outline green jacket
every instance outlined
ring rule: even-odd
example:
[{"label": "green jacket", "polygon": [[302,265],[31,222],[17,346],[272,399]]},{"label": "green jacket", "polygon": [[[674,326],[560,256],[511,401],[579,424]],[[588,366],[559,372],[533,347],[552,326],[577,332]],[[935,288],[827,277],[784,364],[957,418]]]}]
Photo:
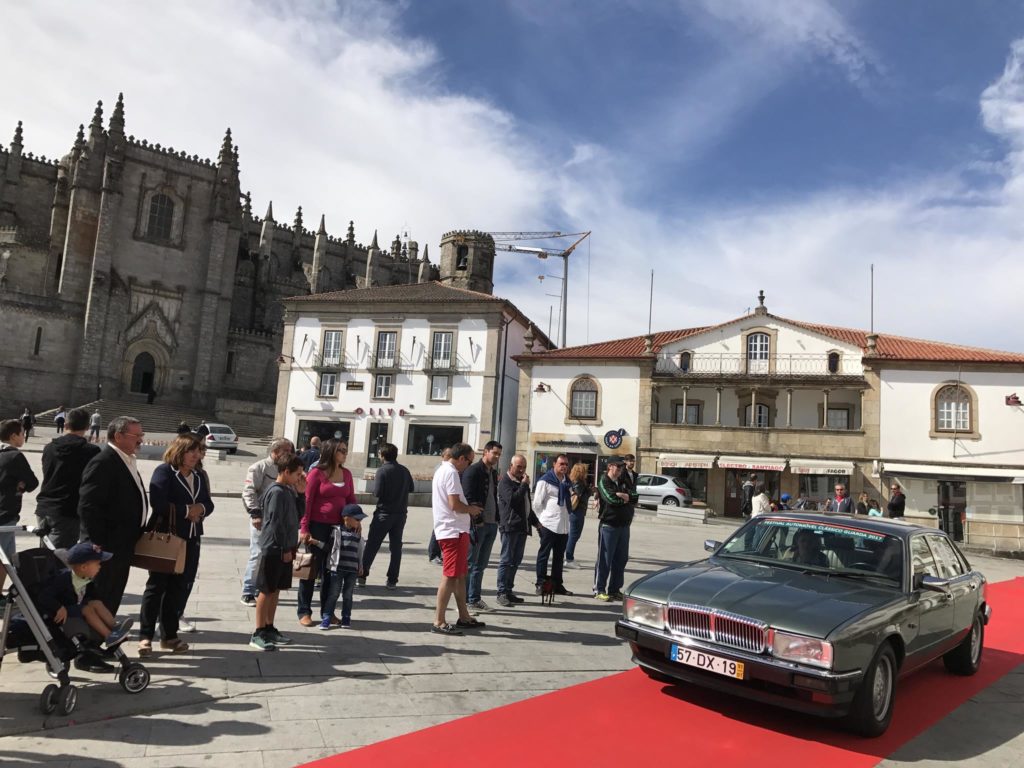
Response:
[{"label": "green jacket", "polygon": [[[601,524],[613,527],[623,527],[631,524],[634,514],[634,505],[638,499],[638,495],[633,488],[620,481],[614,481],[605,473],[598,480],[597,484],[599,499],[598,516]],[[620,492],[628,493],[630,501],[625,501],[616,495]]]}]

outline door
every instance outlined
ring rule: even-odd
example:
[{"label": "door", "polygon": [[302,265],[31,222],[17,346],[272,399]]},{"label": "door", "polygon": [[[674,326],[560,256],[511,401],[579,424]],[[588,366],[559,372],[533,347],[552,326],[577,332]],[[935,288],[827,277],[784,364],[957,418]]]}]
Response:
[{"label": "door", "polygon": [[979,603],[979,581],[966,569],[950,543],[943,535],[929,534],[926,538],[935,558],[941,578],[950,579],[950,590],[954,605],[954,624],[955,640],[961,638],[971,626]]},{"label": "door", "polygon": [[[907,668],[921,665],[935,657],[952,632],[954,623],[954,602],[950,593],[918,588],[912,594],[917,603],[916,610],[917,635],[907,635]],[[942,578],[938,565],[924,535],[919,534],[912,537],[910,541],[911,575],[912,581],[922,574]]]},{"label": "door", "polygon": [[367,467],[372,468],[379,467],[381,463],[379,456],[379,450],[388,440],[389,423],[385,422],[374,422],[369,425],[369,436],[367,450]]},{"label": "door", "polygon": [[391,331],[382,331],[378,333],[376,353],[376,366],[383,368],[389,368],[395,365],[397,341],[397,332]]},{"label": "door", "polygon": [[149,393],[153,388],[155,380],[155,361],[151,354],[147,352],[142,352],[136,358],[133,365],[130,390],[133,392]]},{"label": "door", "polygon": [[957,481],[938,481],[937,486],[937,506],[940,529],[945,530],[948,536],[955,541],[963,541],[963,523],[966,513],[966,483]]},{"label": "door", "polygon": [[636,491],[638,495],[638,503],[650,505],[659,503],[660,495],[657,485],[665,482],[664,478],[648,474],[640,474],[637,478]]},{"label": "door", "polygon": [[741,517],[742,493],[742,485],[752,474],[756,474],[755,488],[758,483],[764,483],[767,494],[773,500],[777,500],[781,473],[773,471],[757,471],[729,469],[726,473],[726,488],[724,517]]},{"label": "door", "polygon": [[747,373],[759,375],[769,373],[769,356],[770,344],[769,335],[765,333],[752,333],[747,338]]}]

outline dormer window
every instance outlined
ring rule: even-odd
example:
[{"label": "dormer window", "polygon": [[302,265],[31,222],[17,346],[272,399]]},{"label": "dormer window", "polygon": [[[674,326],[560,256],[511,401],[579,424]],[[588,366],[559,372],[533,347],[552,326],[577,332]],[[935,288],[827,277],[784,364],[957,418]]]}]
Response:
[{"label": "dormer window", "polygon": [[764,374],[769,372],[770,338],[767,333],[757,332],[748,335],[746,341],[747,371],[751,374]]},{"label": "dormer window", "polygon": [[837,374],[839,371],[841,358],[839,353],[833,351],[828,354],[827,359],[827,368],[829,374]]},{"label": "dormer window", "polygon": [[681,352],[679,359],[679,366],[682,373],[686,373],[690,372],[692,356],[690,352]]}]

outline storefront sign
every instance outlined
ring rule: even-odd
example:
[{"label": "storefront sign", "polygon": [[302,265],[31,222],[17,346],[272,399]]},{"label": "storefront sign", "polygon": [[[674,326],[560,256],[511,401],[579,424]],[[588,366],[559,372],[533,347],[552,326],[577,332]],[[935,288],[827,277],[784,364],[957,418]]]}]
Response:
[{"label": "storefront sign", "polygon": [[[372,407],[365,411],[362,407],[358,407],[353,411],[357,415],[366,415],[379,417],[388,416],[390,417],[395,415],[396,413],[395,409],[391,408],[376,408]],[[404,417],[408,413],[403,409],[399,409],[396,414]]]},{"label": "storefront sign", "polygon": [[659,464],[661,468],[666,469],[670,468],[693,469],[707,469],[711,468],[715,458],[715,455],[710,455],[662,454],[659,458]]},{"label": "storefront sign", "polygon": [[851,472],[849,467],[820,467],[798,466],[791,466],[791,473],[799,475],[830,475],[849,476]]},{"label": "storefront sign", "polygon": [[346,391],[360,391],[364,389],[364,382],[360,381],[346,381]]},{"label": "storefront sign", "polygon": [[853,474],[853,463],[839,460],[821,459],[817,460],[799,459],[791,459],[789,466],[792,474],[801,475],[844,476],[849,476]]},{"label": "storefront sign", "polygon": [[594,441],[589,441],[549,440],[542,441],[542,446],[574,447],[579,448],[598,448],[598,443]]},{"label": "storefront sign", "polygon": [[725,469],[735,469],[753,471],[765,471],[780,472],[784,470],[786,465],[786,459],[750,457],[727,457],[723,456],[718,459],[718,467]]},{"label": "storefront sign", "polygon": [[625,433],[625,429],[620,429],[616,430],[611,430],[605,433],[603,439],[605,446],[610,449],[616,449],[620,447],[622,443],[622,439]]}]

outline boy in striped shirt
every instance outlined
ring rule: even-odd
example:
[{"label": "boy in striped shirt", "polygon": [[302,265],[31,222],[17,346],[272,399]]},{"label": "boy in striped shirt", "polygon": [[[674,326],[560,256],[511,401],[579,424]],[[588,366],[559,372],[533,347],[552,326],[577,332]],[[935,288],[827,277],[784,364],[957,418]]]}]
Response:
[{"label": "boy in striped shirt", "polygon": [[348,504],[342,510],[342,525],[333,526],[331,548],[326,569],[326,577],[329,583],[322,609],[322,620],[318,628],[322,630],[330,630],[332,617],[339,598],[342,599],[341,628],[349,628],[351,624],[351,615],[354,588],[358,577],[363,575],[362,560],[364,544],[361,534],[361,521],[367,516],[358,504]]}]

